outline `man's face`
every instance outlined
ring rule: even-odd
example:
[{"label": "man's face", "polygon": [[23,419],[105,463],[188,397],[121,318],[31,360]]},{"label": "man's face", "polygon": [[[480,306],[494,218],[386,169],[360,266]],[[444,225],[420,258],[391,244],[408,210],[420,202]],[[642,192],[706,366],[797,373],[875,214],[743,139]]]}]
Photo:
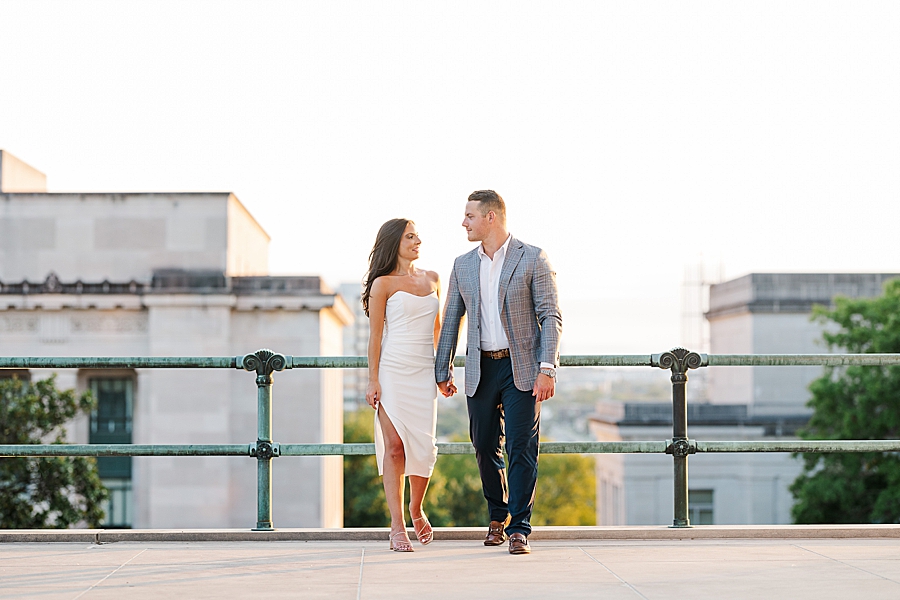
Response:
[{"label": "man's face", "polygon": [[468,241],[482,241],[486,239],[491,230],[494,216],[492,210],[483,216],[481,212],[481,204],[476,201],[470,201],[466,203],[465,217],[461,225],[467,230]]}]

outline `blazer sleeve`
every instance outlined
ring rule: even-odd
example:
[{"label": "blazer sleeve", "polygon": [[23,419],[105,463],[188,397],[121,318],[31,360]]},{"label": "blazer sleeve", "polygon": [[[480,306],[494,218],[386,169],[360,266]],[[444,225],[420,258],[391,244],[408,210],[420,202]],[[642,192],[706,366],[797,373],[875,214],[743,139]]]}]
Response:
[{"label": "blazer sleeve", "polygon": [[531,285],[536,317],[541,327],[541,337],[540,362],[544,362],[559,366],[559,348],[562,329],[562,320],[558,302],[558,292],[556,278],[556,273],[550,263],[546,253],[541,249],[536,261],[534,274]]},{"label": "blazer sleeve", "polygon": [[444,310],[442,326],[435,356],[435,380],[439,383],[449,380],[453,370],[452,363],[457,345],[461,320],[465,312],[465,304],[459,290],[456,265],[454,265],[449,281]]}]

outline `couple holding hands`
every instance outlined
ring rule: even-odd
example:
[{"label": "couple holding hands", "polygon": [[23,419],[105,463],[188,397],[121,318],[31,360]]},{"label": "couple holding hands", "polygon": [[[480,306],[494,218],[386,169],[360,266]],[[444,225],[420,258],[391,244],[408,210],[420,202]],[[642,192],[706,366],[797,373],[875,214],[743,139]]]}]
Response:
[{"label": "couple holding hands", "polygon": [[[440,283],[437,273],[415,268],[421,242],[412,221],[394,218],[381,226],[371,253],[361,302],[370,321],[366,402],[375,409],[375,441],[377,462],[391,516],[390,549],[401,552],[414,551],[406,530],[404,510],[404,476],[410,479],[410,515],[418,542],[426,545],[433,540],[433,530],[421,507],[437,457],[436,438],[437,390],[447,398],[456,392],[452,365],[463,315],[468,313],[465,389],[472,441],[491,520],[484,544],[497,547],[509,539],[510,554],[530,554],[528,540],[537,479],[541,402],[553,397],[559,358],[559,339],[562,327],[555,275],[544,251],[513,238],[506,229],[506,208],[503,199],[491,189],[470,194],[462,223],[470,241],[480,245],[455,260],[444,304],[443,324],[440,313]],[[504,436],[509,460],[508,476],[501,449]]]}]

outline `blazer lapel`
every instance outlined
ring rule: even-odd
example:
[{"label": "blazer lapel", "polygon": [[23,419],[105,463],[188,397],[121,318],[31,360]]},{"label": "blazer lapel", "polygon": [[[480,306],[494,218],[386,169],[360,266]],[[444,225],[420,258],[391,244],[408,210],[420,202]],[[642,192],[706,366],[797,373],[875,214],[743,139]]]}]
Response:
[{"label": "blazer lapel", "polygon": [[524,253],[524,245],[515,238],[511,237],[501,273],[499,287],[499,307],[502,314],[505,304],[505,299],[512,273],[520,260]]},{"label": "blazer lapel", "polygon": [[480,276],[481,260],[477,250],[471,251],[471,257],[469,260],[469,273],[474,280],[474,288],[475,290],[473,296],[469,319],[475,319],[476,324],[480,322]]}]

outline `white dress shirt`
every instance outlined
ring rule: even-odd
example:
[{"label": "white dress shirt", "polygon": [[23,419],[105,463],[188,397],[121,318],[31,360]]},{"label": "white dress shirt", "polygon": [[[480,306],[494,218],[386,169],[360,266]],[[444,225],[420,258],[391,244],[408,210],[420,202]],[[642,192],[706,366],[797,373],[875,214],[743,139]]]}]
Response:
[{"label": "white dress shirt", "polygon": [[480,292],[481,308],[480,312],[481,350],[495,351],[509,348],[509,343],[500,318],[499,291],[500,277],[511,237],[509,235],[505,242],[494,254],[493,259],[484,252],[483,245],[479,245],[477,250],[480,258]]},{"label": "white dress shirt", "polygon": [[[481,308],[479,317],[481,334],[481,350],[494,351],[508,349],[510,345],[500,319],[499,290],[500,278],[511,237],[510,234],[504,243],[495,253],[492,260],[484,251],[483,244],[478,246],[477,251],[480,258],[480,292]],[[555,368],[554,364],[541,362],[541,368]]]}]

